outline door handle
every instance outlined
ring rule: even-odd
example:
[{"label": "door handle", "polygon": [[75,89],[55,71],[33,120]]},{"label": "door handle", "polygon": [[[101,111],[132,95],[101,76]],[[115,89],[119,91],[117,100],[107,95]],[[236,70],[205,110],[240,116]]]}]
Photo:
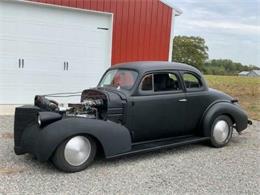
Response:
[{"label": "door handle", "polygon": [[19,59],[18,62],[18,67],[21,68],[21,59]]},{"label": "door handle", "polygon": [[187,99],[185,98],[177,100],[180,102],[187,102]]},{"label": "door handle", "polygon": [[67,71],[69,68],[69,63],[67,61]]},{"label": "door handle", "polygon": [[22,68],[24,68],[24,59],[22,59]]}]

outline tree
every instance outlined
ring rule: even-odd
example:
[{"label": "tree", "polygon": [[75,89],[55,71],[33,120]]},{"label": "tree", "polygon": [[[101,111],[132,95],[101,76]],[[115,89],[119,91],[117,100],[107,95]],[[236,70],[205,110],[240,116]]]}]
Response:
[{"label": "tree", "polygon": [[260,68],[257,67],[252,65],[247,66],[240,63],[234,62],[232,60],[228,59],[211,59],[213,60],[208,60],[204,65],[202,69],[202,70],[205,74],[222,75],[237,75],[239,72],[244,71],[256,70]]},{"label": "tree", "polygon": [[205,43],[204,39],[200,37],[196,37],[190,36],[192,37],[184,36],[175,36],[174,40],[173,41],[173,50],[172,61],[174,61],[189,64],[194,66],[198,68],[198,69],[202,69],[205,62],[208,58],[208,48]]}]

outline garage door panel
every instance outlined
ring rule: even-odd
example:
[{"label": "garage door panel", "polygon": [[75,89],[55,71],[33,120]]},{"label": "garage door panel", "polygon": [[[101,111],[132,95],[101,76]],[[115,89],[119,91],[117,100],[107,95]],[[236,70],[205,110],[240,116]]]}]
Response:
[{"label": "garage door panel", "polygon": [[0,84],[1,88],[6,87],[8,88],[10,86],[14,86],[20,84],[22,76],[20,73],[21,73],[21,69],[16,69],[18,70],[14,71],[10,69],[9,70],[7,69],[3,69],[5,70],[1,70]]},{"label": "garage door panel", "polygon": [[0,29],[1,27],[1,38],[6,36],[12,38],[12,40],[15,36],[16,37],[20,35],[17,33],[16,33],[18,28],[19,29],[21,26],[22,25],[16,22],[18,21],[14,19],[16,18],[11,19],[6,17],[7,16],[3,17],[0,16],[1,18]]},{"label": "garage door panel", "polygon": [[19,60],[17,56],[15,55],[3,55],[5,54],[1,55],[0,53],[0,75],[1,77],[4,73],[3,70],[7,70],[18,71],[19,67]]},{"label": "garage door panel", "polygon": [[74,73],[83,72],[87,72],[95,75],[96,74],[100,73],[104,73],[104,71],[108,68],[107,61],[102,58],[89,58],[87,59],[83,57],[81,58],[68,58],[69,70],[69,72]]},{"label": "garage door panel", "polygon": [[98,73],[98,74],[95,72],[91,74],[91,72],[89,73],[90,72],[83,73],[85,72],[76,72],[78,73],[74,73],[74,77],[72,79],[71,74],[67,74],[65,78],[63,79],[62,84],[64,84],[65,85],[67,90],[72,91],[81,91],[88,88],[96,87],[98,83],[100,78],[98,78],[102,76],[102,73]]},{"label": "garage door panel", "polygon": [[[0,71],[0,103],[13,104],[14,104],[14,101],[11,100],[16,99],[17,101],[22,98],[21,94],[25,93],[21,82],[21,74],[19,74],[20,69],[15,71],[10,69],[3,69],[1,70]],[[1,64],[1,60],[0,62]]]},{"label": "garage door panel", "polygon": [[[104,42],[109,32],[106,32],[105,34],[99,31],[95,30],[91,30],[87,29],[84,31],[81,29],[77,30],[73,29],[64,29],[63,32],[62,36],[62,40],[66,40],[67,41],[60,43],[68,46],[71,45],[79,45],[79,46],[85,43],[87,43],[89,47],[97,47],[104,46]],[[81,31],[83,32],[78,32]],[[96,26],[95,28],[97,28]]]},{"label": "garage door panel", "polygon": [[[59,74],[56,73],[51,71],[47,73],[43,71],[42,72],[38,71],[40,72],[33,72],[30,74],[24,72],[23,84],[24,88],[30,90],[30,89],[33,90],[39,94],[44,94],[49,92],[47,91],[52,91],[56,90],[61,87],[61,83],[62,79]],[[37,82],[37,86],[33,83],[36,82]],[[34,82],[32,82],[33,80]]]}]

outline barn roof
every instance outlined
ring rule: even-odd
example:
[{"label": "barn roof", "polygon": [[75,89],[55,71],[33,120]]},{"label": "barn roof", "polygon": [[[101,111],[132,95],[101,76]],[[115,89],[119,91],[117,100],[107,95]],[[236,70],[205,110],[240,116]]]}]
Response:
[{"label": "barn roof", "polygon": [[259,77],[260,75],[260,70],[252,70],[252,72],[255,72]]},{"label": "barn roof", "polygon": [[248,75],[249,73],[249,71],[243,71],[238,74],[240,75]]},{"label": "barn roof", "polygon": [[183,12],[183,11],[174,5],[173,0],[160,0],[160,1],[170,7],[175,11],[175,15],[178,16],[182,14]]}]

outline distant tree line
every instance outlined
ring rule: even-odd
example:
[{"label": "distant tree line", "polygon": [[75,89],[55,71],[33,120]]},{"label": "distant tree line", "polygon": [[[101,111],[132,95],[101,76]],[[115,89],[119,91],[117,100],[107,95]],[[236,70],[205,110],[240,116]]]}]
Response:
[{"label": "distant tree line", "polygon": [[252,70],[259,69],[257,66],[251,65],[244,65],[240,63],[233,62],[232,60],[226,59],[218,59],[208,60],[208,48],[204,39],[200,37],[186,36],[175,36],[173,44],[173,54],[172,61],[179,62],[189,64],[194,66],[201,70],[204,74],[223,75],[233,75],[237,74],[242,71],[248,71]]},{"label": "distant tree line", "polygon": [[203,68],[201,69],[204,74],[219,75],[237,75],[239,72],[244,71],[258,70],[259,68],[255,66],[251,65],[244,65],[240,63],[233,62],[232,60],[224,59],[214,59],[205,62]]}]

